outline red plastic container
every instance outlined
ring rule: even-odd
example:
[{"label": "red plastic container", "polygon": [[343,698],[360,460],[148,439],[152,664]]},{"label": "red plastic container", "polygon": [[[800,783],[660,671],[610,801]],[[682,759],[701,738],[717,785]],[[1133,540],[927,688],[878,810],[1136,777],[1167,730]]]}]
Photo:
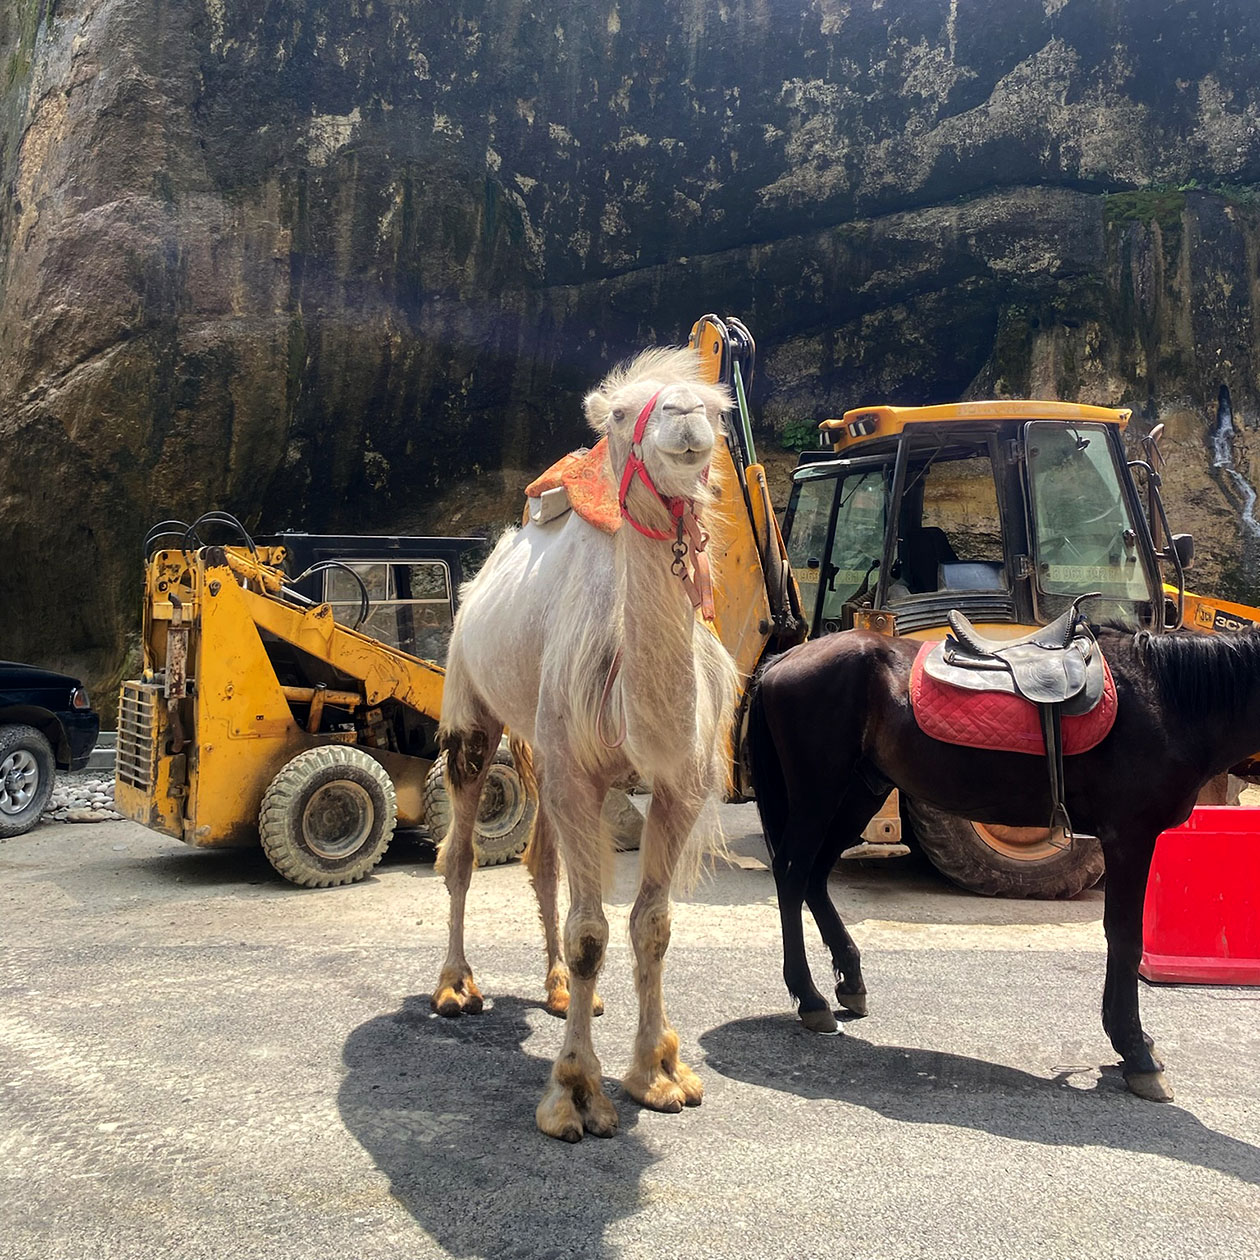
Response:
[{"label": "red plastic container", "polygon": [[1151,981],[1229,985],[1260,985],[1260,808],[1199,806],[1184,825],[1163,833],[1158,840],[1147,886],[1144,913],[1144,949],[1139,974]]}]

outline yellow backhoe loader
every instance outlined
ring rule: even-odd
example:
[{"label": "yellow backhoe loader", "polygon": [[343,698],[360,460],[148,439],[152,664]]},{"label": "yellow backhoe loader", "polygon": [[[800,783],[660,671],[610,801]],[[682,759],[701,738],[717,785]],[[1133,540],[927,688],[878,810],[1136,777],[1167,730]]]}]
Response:
[{"label": "yellow backhoe loader", "polygon": [[[189,526],[165,521],[146,542],[142,677],[122,684],[114,799],[123,815],[197,847],[259,843],[276,869],[295,884],[323,886],[358,880],[380,860],[397,825],[444,831],[447,807],[436,738],[443,686],[442,663],[460,585],[472,554],[485,545],[478,539],[283,535],[270,545],[257,545],[231,517],[216,513]],[[476,842],[481,863],[505,861],[522,850],[536,807],[505,748],[499,752],[480,808]],[[239,534],[234,546],[204,545],[198,533],[217,523]],[[179,545],[157,546],[166,537]]]},{"label": "yellow backhoe loader", "polygon": [[[942,639],[949,610],[959,608],[988,638],[1014,638],[1050,622],[1083,592],[1100,592],[1086,609],[1094,621],[1118,620],[1161,633],[1188,625],[1205,631],[1239,628],[1260,618],[1256,610],[1186,592],[1185,571],[1193,556],[1192,539],[1171,533],[1159,494],[1158,432],[1143,440],[1141,458],[1128,458],[1123,441],[1130,411],[1049,401],[976,401],[915,408],[883,406],[856,409],[820,425],[824,449],[801,456],[784,522],[787,548],[813,635],[859,627],[920,639]],[[868,828],[865,841],[844,856],[877,857],[896,836],[899,813],[937,869],[964,887],[986,894],[1048,897],[1070,895],[1098,880],[1103,858],[1096,840],[1079,837],[1067,850],[1053,845],[1047,829],[981,825],[892,793],[879,818],[887,834]]]}]

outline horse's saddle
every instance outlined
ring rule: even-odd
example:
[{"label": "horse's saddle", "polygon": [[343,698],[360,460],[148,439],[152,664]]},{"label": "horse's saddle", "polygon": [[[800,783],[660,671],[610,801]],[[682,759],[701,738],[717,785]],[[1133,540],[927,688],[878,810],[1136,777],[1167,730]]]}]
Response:
[{"label": "horse's saddle", "polygon": [[981,636],[958,609],[947,614],[952,634],[922,655],[922,673],[947,688],[1019,698],[1036,706],[1040,722],[1041,743],[1048,761],[1051,801],[1050,842],[1064,848],[1071,843],[1072,831],[1065,804],[1063,716],[1078,717],[1096,712],[1099,720],[1092,723],[1087,748],[1104,737],[1115,717],[1115,693],[1103,656],[1078,605],[1093,595],[1083,595],[1058,619],[1030,634],[1014,640],[990,640]]},{"label": "horse's saddle", "polygon": [[924,668],[929,676],[947,685],[973,691],[1000,691],[1021,696],[1034,704],[1060,704],[1065,715],[1090,713],[1102,698],[1105,676],[1103,658],[1075,602],[1060,618],[1030,634],[1013,640],[990,640],[981,636],[961,612],[953,609],[947,616],[953,633],[925,657]]}]

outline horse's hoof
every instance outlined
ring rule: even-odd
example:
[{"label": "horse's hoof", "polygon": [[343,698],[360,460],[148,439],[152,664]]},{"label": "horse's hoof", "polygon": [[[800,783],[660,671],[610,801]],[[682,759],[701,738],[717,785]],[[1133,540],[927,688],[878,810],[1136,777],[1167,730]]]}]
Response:
[{"label": "horse's hoof", "polygon": [[1124,1075],[1128,1090],[1143,1099],[1158,1102],[1172,1102],[1174,1094],[1162,1071],[1153,1072],[1135,1072]]},{"label": "horse's hoof", "polygon": [[856,1017],[864,1017],[868,1014],[867,1001],[867,995],[863,993],[842,993],[837,988],[836,995],[837,1003]]},{"label": "horse's hoof", "polygon": [[800,1020],[809,1031],[822,1034],[835,1034],[838,1030],[838,1024],[833,1012],[828,1008],[824,1007],[816,1010],[803,1010],[799,1012]]}]

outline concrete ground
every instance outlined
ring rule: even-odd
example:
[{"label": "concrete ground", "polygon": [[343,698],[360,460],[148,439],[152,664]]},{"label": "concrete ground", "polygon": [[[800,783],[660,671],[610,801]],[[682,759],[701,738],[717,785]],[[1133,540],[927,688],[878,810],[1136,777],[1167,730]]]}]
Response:
[{"label": "concrete ground", "polygon": [[[609,908],[612,936],[596,1038],[623,1127],[617,1137],[567,1146],[537,1134],[532,1117],[563,1027],[540,1009],[542,963],[535,909],[520,865],[477,872],[469,905],[470,956],[492,1005],[481,1017],[448,1022],[429,1015],[427,996],[444,954],[446,895],[432,867],[400,841],[373,879],[348,888],[307,892],[282,883],[258,854],[191,851],[130,824],[44,825],[0,850],[0,1258],[271,1257],[1030,1257],[1234,1257],[1260,1254],[1259,990],[1143,986],[1143,1009],[1178,1094],[1173,1105],[1146,1104],[1125,1093],[1098,1018],[1102,976],[1101,892],[1054,904],[990,901],[963,894],[905,862],[833,879],[838,906],[864,950],[872,1014],[829,1039],[803,1031],[781,985],[777,914],[752,807],[724,810],[736,858],[678,907],[665,980],[671,1015],[707,1090],[703,1106],[676,1116],[645,1113],[615,1089],[627,1063],[635,1019],[626,924],[637,854],[619,854]],[[817,978],[828,970],[811,928]]]}]

